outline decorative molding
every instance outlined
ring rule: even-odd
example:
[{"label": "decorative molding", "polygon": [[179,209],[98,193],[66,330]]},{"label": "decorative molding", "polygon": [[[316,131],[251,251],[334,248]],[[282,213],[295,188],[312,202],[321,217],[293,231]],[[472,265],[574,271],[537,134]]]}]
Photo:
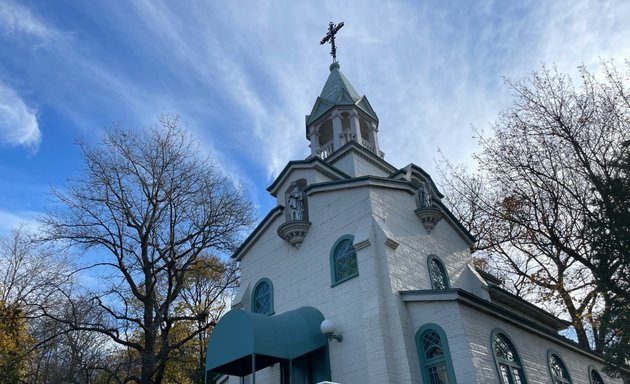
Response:
[{"label": "decorative molding", "polygon": [[[563,336],[539,323],[475,295],[461,289],[454,288],[445,290],[423,290],[399,291],[403,302],[409,305],[412,303],[420,303],[446,301],[453,301],[477,310],[480,312],[507,322],[519,329],[523,329],[543,338],[589,358],[604,363],[603,357],[598,353],[586,348],[580,346],[575,342]],[[624,370],[624,372],[630,373],[630,370]]]},{"label": "decorative molding", "polygon": [[443,217],[444,215],[441,209],[437,207],[427,207],[423,208],[419,208],[414,211],[422,223],[428,233],[430,233],[437,224]]},{"label": "decorative molding", "polygon": [[350,141],[342,146],[341,148],[335,150],[330,156],[325,159],[325,161],[334,166],[334,164],[348,155],[353,152],[357,154],[357,156],[365,160],[371,164],[382,170],[386,173],[391,174],[397,171],[397,169],[387,162],[377,154],[364,147],[356,141]]},{"label": "decorative molding", "polygon": [[234,253],[231,257],[239,262],[246,253],[247,253],[260,237],[271,225],[275,220],[277,218],[282,215],[284,208],[283,206],[276,206],[267,214],[250,234],[243,242],[240,246]]},{"label": "decorative molding", "polygon": [[278,228],[277,232],[280,237],[294,247],[298,249],[303,241],[312,223],[308,221],[298,220],[300,221],[289,221],[283,224]]},{"label": "decorative molding", "polygon": [[399,243],[392,239],[388,237],[387,237],[384,243],[386,245],[394,250],[399,246]]},{"label": "decorative molding", "polygon": [[358,251],[359,250],[363,249],[370,246],[371,244],[368,238],[359,242],[353,244],[354,249]]},{"label": "decorative molding", "polygon": [[329,164],[317,156],[309,156],[308,160],[302,160],[292,161],[288,163],[279,175],[267,189],[267,190],[272,196],[276,197],[282,184],[286,182],[292,172],[299,170],[305,170],[309,171],[314,170],[320,173],[331,180],[335,180],[350,179],[351,177],[335,167]]}]

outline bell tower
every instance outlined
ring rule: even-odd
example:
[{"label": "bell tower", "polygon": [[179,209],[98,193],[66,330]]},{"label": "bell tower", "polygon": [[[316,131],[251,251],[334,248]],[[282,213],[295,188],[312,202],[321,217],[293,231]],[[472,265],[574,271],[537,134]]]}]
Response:
[{"label": "bell tower", "polygon": [[322,91],[315,103],[310,114],[306,116],[306,137],[310,141],[311,155],[325,159],[350,141],[354,141],[383,159],[384,155],[380,150],[378,139],[378,125],[379,121],[366,96],[360,96],[341,71],[339,63],[335,61],[330,66],[330,73]]},{"label": "bell tower", "polygon": [[338,31],[344,26],[343,22],[336,24],[330,22],[326,36],[321,40],[320,44],[330,43],[333,62],[329,67],[330,73],[322,91],[311,111],[306,117],[306,136],[310,143],[311,153],[310,157],[319,157],[325,159],[348,143],[354,141],[382,159],[384,155],[380,150],[378,139],[378,119],[366,96],[360,96],[340,70],[340,66],[336,58],[336,50],[335,37]]}]

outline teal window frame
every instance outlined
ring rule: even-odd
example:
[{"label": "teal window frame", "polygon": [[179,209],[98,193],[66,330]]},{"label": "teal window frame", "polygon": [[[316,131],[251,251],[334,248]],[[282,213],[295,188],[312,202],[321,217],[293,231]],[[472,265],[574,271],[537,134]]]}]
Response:
[{"label": "teal window frame", "polygon": [[[494,358],[497,374],[499,378],[499,382],[503,384],[527,384],[528,382],[520,356],[512,340],[506,332],[501,329],[497,328],[491,332],[491,348]],[[497,356],[496,343],[497,338],[501,338],[507,346],[513,359],[505,358]],[[514,371],[518,372],[518,378],[514,378]]]},{"label": "teal window frame", "polygon": [[[332,247],[330,253],[331,286],[332,287],[359,276],[357,253],[353,246],[354,236],[350,235],[344,235],[337,240]],[[338,261],[343,258],[353,258],[356,266],[356,272],[338,279]],[[340,255],[338,252],[341,248],[342,244],[347,241],[351,242],[350,251]]]},{"label": "teal window frame", "polygon": [[592,384],[605,384],[605,383],[601,374],[592,366],[590,366],[588,371],[589,377],[589,383]]},{"label": "teal window frame", "polygon": [[[551,379],[553,384],[572,384],[572,380],[569,372],[567,367],[563,360],[558,353],[550,349],[547,355],[547,359],[548,367]],[[553,361],[557,365],[557,369],[553,369]],[[560,374],[555,373],[559,368]]]},{"label": "teal window frame", "polygon": [[[457,384],[446,334],[442,328],[438,325],[433,323],[429,323],[422,326],[416,333],[415,338],[417,351],[423,380],[422,382],[426,384]],[[432,381],[429,369],[443,365],[447,374],[447,382],[439,381]],[[436,334],[439,338],[439,343],[429,344],[425,343],[425,335],[430,336],[430,332]],[[437,356],[426,356],[441,348],[441,354]]]},{"label": "teal window frame", "polygon": [[[427,265],[429,277],[432,289],[450,289],[450,283],[445,265],[439,257],[435,255],[429,255],[427,258]],[[437,287],[436,280],[437,276],[435,276],[433,268],[433,264],[437,264],[442,279],[444,283],[444,287]]]},{"label": "teal window frame", "polygon": [[[273,285],[270,279],[265,277],[258,280],[254,287],[252,291],[251,298],[251,311],[255,313],[259,313],[265,315],[272,315],[275,313],[274,308],[274,302]],[[258,291],[262,284],[266,284],[268,288],[268,292],[266,293],[269,297],[269,308],[266,312],[261,312],[257,311],[257,299]]]}]

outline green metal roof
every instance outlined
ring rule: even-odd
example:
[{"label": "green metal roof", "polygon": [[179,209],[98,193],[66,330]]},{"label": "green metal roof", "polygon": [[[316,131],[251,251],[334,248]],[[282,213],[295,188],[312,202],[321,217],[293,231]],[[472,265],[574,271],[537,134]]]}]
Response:
[{"label": "green metal roof", "polygon": [[364,112],[378,120],[376,115],[365,96],[360,96],[341,71],[339,63],[336,62],[330,65],[330,73],[320,95],[317,99],[310,115],[306,115],[306,124],[307,126],[320,117],[335,106],[346,105],[355,105]]},{"label": "green metal roof", "polygon": [[346,98],[345,102],[355,103],[360,97],[356,90],[354,88],[340,70],[340,66],[339,63],[333,63],[330,67],[330,74],[319,97],[325,100],[334,103],[338,103],[339,99]]},{"label": "green metal roof", "polygon": [[316,309],[311,307],[302,307],[276,316],[270,316],[254,313],[240,309],[234,309],[225,314],[215,326],[208,344],[206,359],[206,369],[208,373],[218,373],[239,376],[244,376],[250,374],[254,371],[252,364],[252,356],[255,356],[255,371],[259,370],[282,360],[288,360],[296,358],[328,345],[327,337],[321,333],[320,328],[321,323],[324,319],[323,315]]}]

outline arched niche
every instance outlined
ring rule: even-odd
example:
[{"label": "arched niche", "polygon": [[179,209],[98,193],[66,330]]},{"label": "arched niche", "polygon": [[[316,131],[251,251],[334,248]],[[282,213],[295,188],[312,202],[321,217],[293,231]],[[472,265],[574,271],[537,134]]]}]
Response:
[{"label": "arched niche", "polygon": [[311,224],[309,220],[307,195],[304,191],[307,185],[305,179],[299,179],[290,183],[284,194],[285,202],[285,223],[279,226],[277,231],[279,236],[294,247],[299,249],[300,245],[304,240]]},{"label": "arched niche", "polygon": [[292,182],[285,191],[285,215],[286,221],[308,221],[308,205],[306,193],[304,191],[307,184],[305,179],[299,179]]}]

